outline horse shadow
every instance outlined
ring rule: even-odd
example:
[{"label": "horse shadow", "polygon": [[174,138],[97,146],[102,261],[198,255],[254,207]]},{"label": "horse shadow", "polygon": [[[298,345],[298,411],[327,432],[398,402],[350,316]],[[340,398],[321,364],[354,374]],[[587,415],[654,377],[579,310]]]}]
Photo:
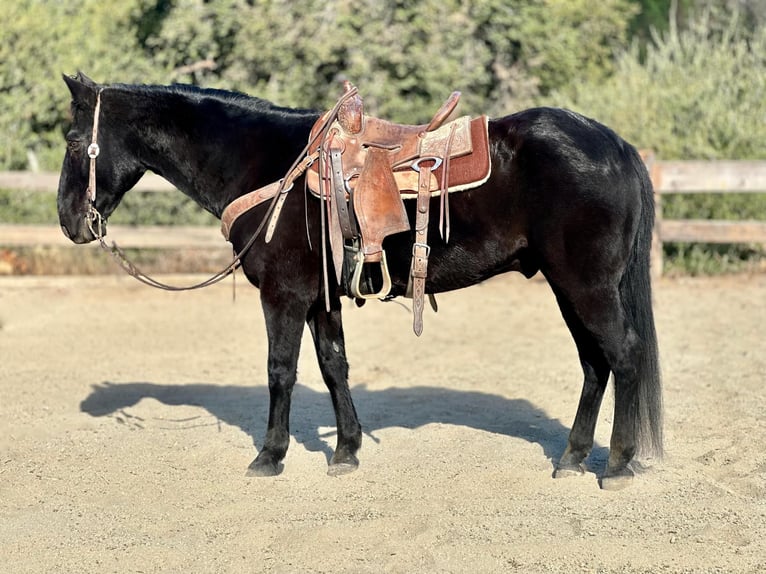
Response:
[{"label": "horse shadow", "polygon": [[[511,399],[490,393],[423,386],[374,390],[361,385],[353,388],[352,393],[365,434],[376,442],[381,442],[375,435],[378,430],[393,427],[413,429],[432,423],[462,426],[516,438],[540,445],[553,467],[566,446],[569,429],[525,399]],[[134,406],[144,398],[151,398],[169,406],[194,406],[203,408],[218,420],[237,427],[250,436],[257,450],[264,442],[269,399],[268,389],[263,387],[225,386],[201,383],[176,385],[145,382],[105,382],[92,386],[91,392],[80,404],[81,411],[95,417],[125,415],[124,409]],[[291,413],[291,437],[309,451],[322,451],[329,462],[333,451],[328,439],[335,435],[335,420],[329,393],[316,391],[304,385],[295,384]],[[608,453],[605,447],[595,446],[585,465],[593,471],[604,466]],[[326,409],[314,408],[323,401],[328,405]]]}]

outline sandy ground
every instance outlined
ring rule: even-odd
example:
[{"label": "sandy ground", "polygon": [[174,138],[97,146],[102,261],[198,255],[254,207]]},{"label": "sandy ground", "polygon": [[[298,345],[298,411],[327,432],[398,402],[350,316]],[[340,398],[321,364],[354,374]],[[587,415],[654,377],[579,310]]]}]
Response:
[{"label": "sandy ground", "polygon": [[419,340],[411,332],[409,313],[396,303],[345,306],[353,394],[365,431],[359,471],[336,479],[326,475],[326,465],[335,441],[333,411],[306,338],[292,412],[292,442],[282,475],[269,479],[247,478],[244,472],[263,440],[267,409],[265,332],[256,291],[239,278],[236,303],[229,283],[198,292],[174,294],[155,291],[126,277],[0,278],[0,571],[11,573],[214,573],[297,572],[360,573],[766,572],[766,275],[661,281],[654,292],[665,382],[667,455],[620,493],[600,491],[596,480],[605,463],[611,419],[611,395],[606,398],[588,471],[583,477],[555,480],[550,477],[565,444],[582,381],[574,347],[545,282],[509,275],[441,298],[437,316],[427,309],[425,333]]}]

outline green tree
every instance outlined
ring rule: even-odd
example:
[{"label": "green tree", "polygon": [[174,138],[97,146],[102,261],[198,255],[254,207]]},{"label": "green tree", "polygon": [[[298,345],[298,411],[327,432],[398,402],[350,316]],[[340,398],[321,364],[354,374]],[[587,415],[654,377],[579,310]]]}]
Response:
[{"label": "green tree", "polygon": [[490,84],[486,67],[487,51],[473,36],[476,28],[465,3],[458,0],[421,0],[416,2],[364,0],[276,0],[255,2],[252,16],[243,24],[230,66],[220,77],[229,85],[248,88],[260,96],[288,105],[318,107],[329,107],[341,93],[341,80],[348,79],[360,87],[369,111],[404,121],[423,121],[453,89],[461,89],[466,95],[467,104],[478,108],[479,99],[473,86]]},{"label": "green tree", "polygon": [[707,10],[688,23],[686,29],[657,36],[642,59],[636,46],[618,60],[616,73],[601,83],[577,86],[573,90],[556,92],[549,100],[583,112],[611,126],[637,146],[653,148],[664,159],[723,158],[756,159],[766,157],[766,26],[746,34],[737,13],[724,20]]},{"label": "green tree", "polygon": [[163,83],[178,82],[209,86],[217,83],[230,65],[233,51],[241,36],[240,31],[244,23],[258,16],[246,0],[219,0],[212,2],[205,0],[176,0],[172,2],[165,0],[156,1],[146,0],[137,32],[145,55],[156,67],[165,71]]},{"label": "green tree", "polygon": [[124,82],[143,81],[152,76],[153,68],[140,52],[130,28],[140,8],[138,0],[84,0],[80,2],[59,2],[52,0],[0,0],[0,7],[5,19],[0,31],[0,130],[4,136],[0,141],[0,164],[5,169],[23,169],[39,164],[49,170],[60,162],[62,145],[61,132],[64,127],[69,103],[62,88],[61,75],[81,69],[95,78],[119,75]]},{"label": "green tree", "polygon": [[501,114],[532,103],[537,95],[573,81],[586,81],[609,74],[614,62],[614,51],[626,47],[628,21],[637,9],[629,0],[605,0],[595,5],[587,0],[418,0],[381,2],[377,0],[263,0],[254,2],[250,16],[243,24],[228,68],[220,71],[224,84],[250,90],[267,98],[291,105],[327,107],[339,96],[339,79],[350,79],[361,88],[370,111],[405,121],[423,121],[454,88],[464,93],[463,112]]},{"label": "green tree", "polygon": [[641,8],[630,23],[630,36],[639,38],[643,44],[651,42],[653,33],[663,33],[667,32],[671,23],[677,28],[688,20],[690,9],[697,0],[634,0]]},{"label": "green tree", "polygon": [[[39,163],[43,169],[56,169],[61,158],[61,132],[65,127],[69,101],[59,75],[80,69],[100,82],[151,83],[184,82],[247,92],[287,106],[327,108],[339,97],[343,78],[359,86],[369,111],[398,121],[425,122],[454,88],[463,91],[461,113],[501,115],[541,102],[576,106],[650,145],[676,153],[756,153],[741,142],[760,138],[758,122],[729,119],[734,110],[758,114],[759,78],[747,79],[763,70],[757,58],[763,11],[756,0],[736,0],[747,9],[748,26],[718,37],[720,48],[704,47],[696,58],[694,42],[709,32],[683,27],[650,40],[644,53],[628,49],[630,24],[641,6],[655,9],[654,23],[671,0],[269,0],[0,0],[5,23],[0,30],[0,128],[5,136],[0,145],[0,169],[24,169]],[[716,117],[703,98],[716,102],[729,92],[742,92],[736,105],[723,106]],[[690,10],[702,2],[725,6],[734,0],[676,0]],[[702,95],[697,101],[677,95],[693,90]],[[703,24],[722,30],[720,16]],[[701,127],[697,133],[685,133],[689,124]],[[690,139],[709,138],[708,147]],[[688,78],[699,78],[698,85],[689,84]]]},{"label": "green tree", "polygon": [[508,34],[511,41],[519,46],[517,58],[526,68],[529,74],[539,80],[540,93],[544,95],[555,89],[574,84],[597,82],[614,73],[614,55],[626,47],[629,21],[638,9],[630,0],[604,0],[597,2],[586,0],[528,0],[518,3],[519,7],[511,21]]}]

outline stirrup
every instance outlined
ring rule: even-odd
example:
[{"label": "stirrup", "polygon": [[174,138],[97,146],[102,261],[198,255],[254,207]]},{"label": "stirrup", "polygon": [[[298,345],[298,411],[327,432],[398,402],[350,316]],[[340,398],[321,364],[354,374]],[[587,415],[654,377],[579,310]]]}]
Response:
[{"label": "stirrup", "polygon": [[355,256],[355,267],[350,287],[351,293],[354,298],[367,299],[382,299],[388,295],[392,286],[391,280],[387,265],[385,251],[382,252],[382,256],[380,262],[380,269],[382,277],[382,286],[378,293],[362,293],[360,288],[361,286],[364,263],[364,255],[360,250]]}]

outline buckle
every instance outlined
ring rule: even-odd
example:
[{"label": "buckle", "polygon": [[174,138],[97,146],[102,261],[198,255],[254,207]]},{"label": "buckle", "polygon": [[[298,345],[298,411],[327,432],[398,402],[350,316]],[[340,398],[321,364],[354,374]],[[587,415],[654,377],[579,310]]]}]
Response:
[{"label": "buckle", "polygon": [[94,142],[88,146],[87,150],[87,154],[90,159],[96,159],[100,153],[100,148],[98,144]]},{"label": "buckle", "polygon": [[427,259],[430,255],[430,251],[431,249],[429,245],[424,243],[415,242],[414,244],[413,242],[412,253],[413,257],[417,256],[416,255],[415,251],[417,247],[420,247],[425,249],[426,251],[425,256]]}]

